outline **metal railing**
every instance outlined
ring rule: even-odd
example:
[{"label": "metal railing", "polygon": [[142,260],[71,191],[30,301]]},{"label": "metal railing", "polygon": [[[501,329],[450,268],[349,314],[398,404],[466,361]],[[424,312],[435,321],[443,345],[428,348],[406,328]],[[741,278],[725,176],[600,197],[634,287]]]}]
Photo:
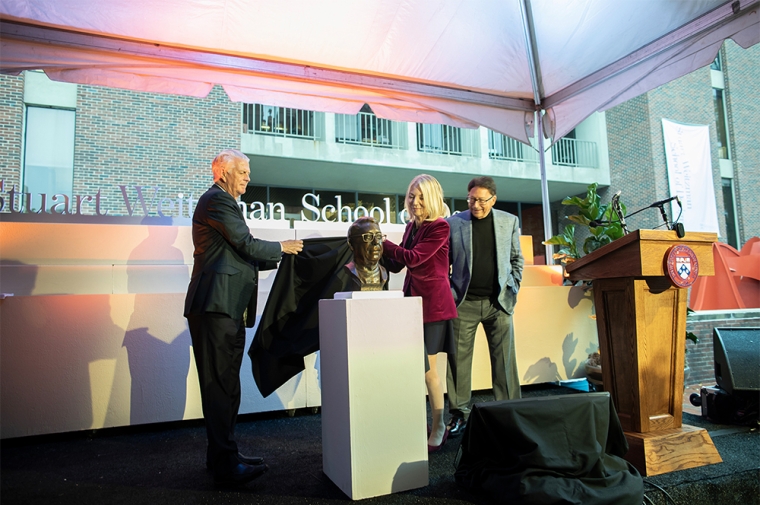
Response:
[{"label": "metal railing", "polygon": [[502,160],[524,162],[538,162],[538,154],[536,150],[516,140],[488,129],[489,134],[488,138],[489,158],[493,159]]},{"label": "metal railing", "polygon": [[465,129],[444,125],[422,124],[417,123],[417,147],[418,151],[432,153],[452,155],[472,156],[477,157],[479,153],[478,147],[479,129]]},{"label": "metal railing", "polygon": [[243,132],[254,132],[258,134],[309,139],[315,140],[320,138],[319,124],[315,117],[317,113],[312,111],[258,104],[243,104]]},{"label": "metal railing", "polygon": [[598,155],[596,142],[580,140],[569,138],[562,138],[552,146],[552,161],[553,165],[580,167],[598,168]]},{"label": "metal railing", "polygon": [[405,124],[379,118],[372,113],[361,112],[355,115],[335,114],[335,141],[339,143],[364,145],[392,149],[407,149]]}]

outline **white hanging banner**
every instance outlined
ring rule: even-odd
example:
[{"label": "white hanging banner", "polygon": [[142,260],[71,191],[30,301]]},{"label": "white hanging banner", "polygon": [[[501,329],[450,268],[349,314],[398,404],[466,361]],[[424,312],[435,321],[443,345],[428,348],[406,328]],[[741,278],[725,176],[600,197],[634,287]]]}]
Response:
[{"label": "white hanging banner", "polygon": [[[719,233],[719,227],[711,162],[709,129],[708,125],[693,125],[681,124],[662,119],[670,195],[679,197],[682,202],[683,210],[680,221],[687,232],[710,232]],[[673,219],[677,217],[680,210],[676,205],[672,205]]]}]

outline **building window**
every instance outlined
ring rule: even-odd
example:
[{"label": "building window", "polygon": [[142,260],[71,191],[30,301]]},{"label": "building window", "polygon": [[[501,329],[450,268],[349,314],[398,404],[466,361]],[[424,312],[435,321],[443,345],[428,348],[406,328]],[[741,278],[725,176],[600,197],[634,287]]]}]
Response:
[{"label": "building window", "polygon": [[478,147],[479,139],[479,129],[466,130],[461,128],[446,125],[422,124],[417,123],[417,149],[421,152],[444,154],[450,155],[479,156],[479,151]]},{"label": "building window", "polygon": [[527,162],[525,161],[536,162],[538,161],[537,151],[516,140],[499,133],[489,130],[488,133],[489,158],[501,160]]},{"label": "building window", "polygon": [[716,56],[713,62],[711,63],[710,68],[711,70],[722,71],[722,61],[721,56],[719,51]]},{"label": "building window", "polygon": [[418,151],[424,152],[459,155],[462,155],[461,142],[461,132],[460,128],[444,125],[422,124],[417,124],[417,129]]},{"label": "building window", "polygon": [[716,123],[716,129],[718,145],[718,156],[722,159],[730,159],[729,140],[725,109],[724,91],[713,87],[713,93]]},{"label": "building window", "polygon": [[406,148],[404,124],[379,118],[374,114],[369,106],[365,104],[357,115],[335,114],[335,141],[339,143],[364,145],[376,147],[399,149]]},{"label": "building window", "polygon": [[244,132],[254,132],[258,134],[300,138],[316,140],[319,136],[315,119],[315,111],[296,109],[259,104],[243,104],[243,126]]},{"label": "building window", "polygon": [[736,217],[734,200],[733,179],[727,178],[722,178],[722,187],[724,210],[724,216],[726,228],[726,242],[737,250],[739,249],[738,224],[736,221]]},{"label": "building window", "polygon": [[[381,223],[395,223],[399,224],[404,222],[400,218],[399,211],[405,208],[398,209],[397,204],[399,203],[397,195],[393,194],[384,194],[358,193],[358,206],[362,207],[367,210],[367,214],[372,216]],[[402,199],[399,201],[403,204],[404,200]]]},{"label": "building window", "polygon": [[73,178],[75,131],[75,111],[71,110],[31,106],[27,106],[26,113],[24,152],[23,191],[29,195],[26,212],[47,212],[68,213],[73,190]]},{"label": "building window", "polygon": [[561,166],[582,167],[596,168],[599,166],[598,159],[597,146],[596,142],[576,139],[576,130],[574,129],[565,136],[557,141],[552,147],[552,164]]}]

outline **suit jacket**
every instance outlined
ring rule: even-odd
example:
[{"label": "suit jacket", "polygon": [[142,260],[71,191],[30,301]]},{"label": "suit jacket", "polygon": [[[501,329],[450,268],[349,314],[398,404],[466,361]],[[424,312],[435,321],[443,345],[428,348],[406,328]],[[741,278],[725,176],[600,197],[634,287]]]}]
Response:
[{"label": "suit jacket", "polygon": [[[449,281],[449,226],[444,219],[440,218],[434,221],[423,223],[416,234],[409,249],[397,245],[389,241],[383,242],[383,256],[389,260],[386,266],[391,271],[397,273],[406,266],[407,272],[404,282],[404,292],[414,296],[421,296],[423,300],[423,321],[427,323],[457,318],[456,304],[450,294]],[[406,227],[402,242],[405,244],[414,227],[414,223],[410,222]]]},{"label": "suit jacket", "polygon": [[[496,251],[496,259],[500,292],[497,298],[500,308],[509,314],[513,313],[516,298],[520,285],[524,263],[519,242],[518,220],[516,216],[506,212],[492,209],[493,214]],[[454,215],[447,219],[450,226],[450,255],[452,268],[451,277],[451,290],[458,307],[465,298],[472,274],[472,215],[468,210]]]},{"label": "suit jacket", "polygon": [[192,234],[194,246],[194,263],[185,303],[184,315],[200,315],[207,312],[223,313],[234,319],[239,319],[246,315],[246,327],[253,327],[256,319],[257,286],[259,269],[275,268],[282,255],[280,243],[255,239],[251,234],[236,200],[215,184],[199,198],[192,220]]}]

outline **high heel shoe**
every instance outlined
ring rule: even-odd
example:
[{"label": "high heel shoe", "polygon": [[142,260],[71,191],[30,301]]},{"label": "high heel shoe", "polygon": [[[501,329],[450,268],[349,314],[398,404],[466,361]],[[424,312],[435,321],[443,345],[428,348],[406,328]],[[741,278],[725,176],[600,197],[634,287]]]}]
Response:
[{"label": "high heel shoe", "polygon": [[447,440],[449,434],[449,430],[447,429],[446,429],[443,436],[440,444],[436,446],[431,446],[433,445],[428,444],[428,453],[431,453],[439,451]]}]

